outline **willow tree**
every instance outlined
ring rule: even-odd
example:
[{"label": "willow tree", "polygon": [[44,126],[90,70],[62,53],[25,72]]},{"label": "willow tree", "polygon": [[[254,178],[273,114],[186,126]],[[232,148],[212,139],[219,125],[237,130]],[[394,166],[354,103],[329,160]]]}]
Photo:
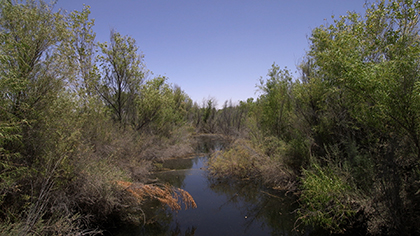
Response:
[{"label": "willow tree", "polygon": [[67,47],[70,34],[65,16],[52,10],[53,6],[41,1],[33,1],[29,0],[24,2],[20,1],[0,1],[0,50],[2,55],[0,62],[0,210],[0,224],[9,224],[11,229],[16,222],[22,235],[27,234],[36,228],[51,205],[52,193],[59,182],[63,183],[65,172],[57,173],[62,170],[64,159],[69,159],[73,156],[75,136],[75,129],[66,128],[74,126],[72,112],[71,100],[66,91],[66,86],[73,68],[67,64],[68,58]]},{"label": "willow tree", "polygon": [[270,135],[273,135],[283,139],[290,140],[290,132],[289,128],[293,118],[291,116],[294,108],[291,95],[292,87],[292,77],[290,73],[287,69],[281,70],[279,66],[273,64],[271,69],[269,71],[267,80],[260,79],[260,84],[258,87],[262,94],[259,101],[262,107],[261,121],[263,129]]},{"label": "willow tree", "polygon": [[[409,0],[396,0],[394,1],[379,1],[367,7],[365,15],[361,16],[355,13],[350,13],[337,19],[333,19],[333,23],[314,29],[310,38],[311,46],[308,54],[313,66],[314,74],[318,85],[322,84],[322,99],[318,105],[318,114],[323,114],[324,123],[333,120],[326,126],[333,138],[322,144],[331,150],[333,145],[338,154],[334,157],[339,166],[346,165],[353,178],[351,181],[356,191],[362,190],[369,200],[369,229],[371,233],[394,234],[410,232],[418,219],[419,199],[416,193],[419,187],[418,167],[420,160],[420,66],[420,40],[419,31],[420,3]],[[329,207],[319,203],[326,208],[314,210],[321,214]],[[374,168],[359,165],[371,162]]]},{"label": "willow tree", "polygon": [[54,104],[58,96],[63,90],[64,81],[60,64],[62,58],[57,51],[68,34],[63,16],[58,12],[53,14],[51,6],[43,2],[28,1],[24,4],[17,1],[0,1],[0,31],[1,43],[0,48],[2,55],[0,70],[1,84],[0,82],[2,124],[19,124],[19,135],[21,142],[9,142],[2,147],[10,152],[17,152],[21,154],[21,160],[26,165],[37,162],[36,157],[42,153],[41,140],[45,137],[42,137],[42,129],[36,130],[45,124],[45,116]]},{"label": "willow tree", "polygon": [[1,15],[0,22],[2,42],[2,54],[8,57],[8,63],[3,63],[2,66],[3,73],[13,72],[16,77],[16,87],[21,86],[19,91],[14,93],[7,91],[7,97],[12,103],[10,110],[14,115],[24,118],[29,108],[34,108],[41,105],[43,100],[50,94],[56,92],[58,87],[62,85],[60,80],[56,76],[58,71],[54,71],[58,67],[54,51],[60,44],[67,35],[65,24],[60,13],[53,13],[50,6],[41,1],[39,5],[34,1],[28,1],[25,5],[18,2],[1,1]]},{"label": "willow tree", "polygon": [[69,38],[71,55],[72,59],[71,62],[75,68],[75,87],[77,88],[80,95],[86,97],[92,96],[95,92],[95,85],[97,85],[98,69],[95,64],[95,48],[96,50],[95,39],[96,35],[93,31],[94,19],[89,19],[90,10],[90,6],[85,6],[81,12],[75,11],[71,12],[69,16],[69,27],[72,33]]},{"label": "willow tree", "polygon": [[98,57],[98,61],[100,62],[102,73],[97,89],[104,101],[111,110],[115,121],[123,125],[130,123],[136,116],[136,107],[135,102],[136,96],[139,93],[140,87],[144,80],[146,71],[143,62],[143,55],[139,53],[134,39],[128,36],[121,36],[121,34],[113,30],[112,29],[110,36],[110,43],[98,43],[102,54]]}]

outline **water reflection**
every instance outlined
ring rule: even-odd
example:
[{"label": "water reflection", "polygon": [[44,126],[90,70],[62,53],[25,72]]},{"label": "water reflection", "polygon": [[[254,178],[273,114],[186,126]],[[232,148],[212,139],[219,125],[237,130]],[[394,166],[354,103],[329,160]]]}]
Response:
[{"label": "water reflection", "polygon": [[155,206],[152,212],[148,212],[150,225],[127,228],[118,235],[234,235],[292,235],[296,234],[292,231],[295,220],[295,216],[291,213],[294,209],[294,199],[264,188],[258,184],[253,183],[233,182],[219,182],[209,179],[204,169],[206,157],[198,157],[189,160],[191,163],[191,168],[178,170],[166,171],[156,174],[160,181],[170,183],[177,187],[181,187],[190,193],[194,198],[198,206],[196,209],[182,210],[177,213]]},{"label": "water reflection", "polygon": [[[293,229],[296,217],[292,212],[296,207],[294,198],[266,188],[257,183],[233,182],[221,182],[213,180],[207,176],[205,169],[207,156],[198,156],[194,158],[168,161],[163,164],[165,171],[155,174],[161,183],[169,183],[174,186],[188,191],[194,198],[198,207],[194,209],[182,210],[176,213],[162,207],[158,204],[143,207],[150,212],[145,212],[148,217],[149,224],[127,227],[120,229],[117,235],[196,235],[298,235]],[[208,149],[221,148],[223,142],[216,142],[217,146],[208,144],[201,146],[202,150]]]},{"label": "water reflection", "polygon": [[[245,182],[216,182],[213,180],[209,180],[212,191],[224,195],[229,199],[224,205],[230,205],[238,209],[247,220],[244,225],[244,231],[252,227],[258,227],[270,231],[270,235],[298,235],[293,231],[296,215],[293,213],[296,208],[296,199],[292,196],[286,196],[284,192],[280,192],[265,188],[261,184]],[[219,207],[225,207],[223,205]]]},{"label": "water reflection", "polygon": [[199,136],[195,137],[194,141],[195,145],[195,149],[197,153],[205,154],[209,154],[213,151],[221,150],[223,148],[229,143],[233,140],[224,138],[220,136],[216,135],[201,135],[203,136]]}]

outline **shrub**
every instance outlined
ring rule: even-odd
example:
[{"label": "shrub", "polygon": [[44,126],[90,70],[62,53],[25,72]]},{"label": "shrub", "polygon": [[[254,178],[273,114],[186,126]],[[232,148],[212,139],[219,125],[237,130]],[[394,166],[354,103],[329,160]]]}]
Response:
[{"label": "shrub", "polygon": [[302,185],[302,190],[300,198],[303,207],[299,211],[301,217],[299,218],[303,223],[320,226],[332,232],[343,232],[343,225],[348,225],[352,218],[356,213],[358,209],[358,204],[352,199],[355,199],[351,187],[342,177],[335,173],[332,168],[326,167],[322,168],[319,164],[313,163],[311,169],[303,170]]},{"label": "shrub", "polygon": [[260,176],[260,166],[264,158],[265,157],[253,149],[252,150],[250,143],[244,140],[238,140],[233,143],[231,147],[226,150],[217,151],[212,154],[208,164],[209,166],[209,171],[211,175],[217,178],[225,178],[230,176],[240,178],[254,178]]}]

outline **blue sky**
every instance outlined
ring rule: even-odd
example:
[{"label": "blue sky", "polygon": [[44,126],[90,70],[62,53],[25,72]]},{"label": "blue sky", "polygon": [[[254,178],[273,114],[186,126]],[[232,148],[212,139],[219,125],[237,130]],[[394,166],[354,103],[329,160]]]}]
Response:
[{"label": "blue sky", "polygon": [[153,72],[154,76],[163,75],[169,78],[168,82],[179,85],[192,99],[200,104],[205,99],[212,97],[218,101],[219,107],[227,100],[237,101],[258,96],[255,86],[262,75],[263,79],[274,62],[283,68],[287,66],[293,73],[309,46],[308,38],[313,28],[331,21],[331,15],[340,16],[351,10],[363,14],[365,0],[59,0],[54,8],[62,8],[68,11],[76,10],[81,11],[84,4],[91,6],[91,18],[95,19],[96,40],[101,42],[109,41],[109,31],[114,29],[124,35],[128,35],[134,38],[145,57],[145,63],[148,69]]}]

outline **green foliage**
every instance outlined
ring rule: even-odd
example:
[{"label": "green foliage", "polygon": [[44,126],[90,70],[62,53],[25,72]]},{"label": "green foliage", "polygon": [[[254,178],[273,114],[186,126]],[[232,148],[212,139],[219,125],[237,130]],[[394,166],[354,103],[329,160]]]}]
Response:
[{"label": "green foliage", "polygon": [[94,21],[93,19],[89,20],[90,8],[89,6],[85,6],[82,12],[75,11],[70,13],[69,18],[69,27],[72,33],[70,39],[70,56],[68,57],[74,60],[70,60],[70,64],[77,68],[75,75],[75,86],[78,90],[80,96],[93,96],[95,93],[95,89],[98,85],[98,69],[95,63],[95,39],[96,35],[93,31]]},{"label": "green foliage", "polygon": [[268,74],[268,77],[266,81],[260,79],[260,86],[258,86],[262,94],[259,102],[262,107],[262,115],[261,120],[262,128],[268,133],[284,139],[290,139],[289,128],[292,121],[293,103],[291,95],[292,85],[292,77],[287,69],[282,70],[277,66],[274,63]]},{"label": "green foliage", "polygon": [[[266,161],[277,168],[269,169],[264,165],[246,166],[257,169],[263,178],[274,169],[279,170],[277,175],[287,175],[301,176],[302,200],[301,215],[304,222],[317,224],[334,232],[342,232],[350,228],[356,220],[367,220],[367,231],[372,234],[393,234],[417,232],[415,226],[419,209],[418,186],[419,178],[417,174],[420,154],[419,72],[420,50],[419,31],[420,3],[408,0],[381,1],[368,5],[364,17],[350,11],[347,15],[332,19],[332,23],[313,29],[310,39],[310,49],[300,67],[301,73],[300,80],[293,80],[290,73],[273,64],[265,81],[261,79],[258,88],[262,93],[256,102],[242,102],[241,106],[249,108],[247,120],[247,137],[252,140],[254,147],[269,157]],[[252,158],[234,146],[222,153],[228,158],[212,162],[222,174],[231,175],[238,163],[254,163]],[[215,116],[215,120],[228,115],[227,110],[219,112],[222,116]],[[236,161],[233,153],[247,157]]]},{"label": "green foliage", "polygon": [[234,136],[238,137],[244,133],[245,125],[246,118],[249,111],[249,107],[247,107],[244,103],[235,106],[231,101],[226,101],[224,104],[222,109],[218,111],[217,128],[219,133],[222,133],[226,135]]},{"label": "green foliage", "polygon": [[[57,96],[62,90],[62,78],[56,76],[60,67],[56,65],[60,58],[53,55],[60,42],[66,34],[65,22],[59,13],[52,13],[50,6],[42,2],[38,4],[34,1],[29,1],[25,4],[9,1],[0,1],[1,16],[0,20],[1,36],[1,42],[0,50],[3,55],[1,59],[0,72],[1,109],[0,113],[1,131],[0,152],[1,192],[0,207],[3,217],[14,219],[19,217],[19,211],[28,210],[39,191],[25,192],[36,184],[33,178],[37,175],[41,176],[46,174],[48,167],[43,168],[44,164],[54,162],[47,160],[48,151],[39,146],[44,139],[41,134],[42,130],[48,132],[48,123],[46,115],[56,105],[55,101]],[[21,205],[15,205],[9,209],[5,208],[12,198],[16,198],[16,202],[23,201]],[[32,213],[30,221],[37,221],[36,215]],[[44,190],[48,191],[48,183],[44,181]],[[32,225],[28,224],[25,230],[29,230]],[[46,56],[46,52],[51,52],[52,56]],[[37,209],[42,211],[42,205]],[[43,214],[38,212],[38,216]],[[54,142],[59,140],[50,140]]]},{"label": "green foliage", "polygon": [[167,78],[163,77],[157,77],[148,81],[141,87],[140,94],[137,101],[137,105],[138,113],[136,123],[135,121],[134,126],[138,130],[148,131],[157,134],[169,135],[170,131],[174,128],[182,124],[186,114],[187,104],[189,98],[179,87],[171,88],[171,86],[166,83]]},{"label": "green foliage", "polygon": [[326,167],[323,168],[314,162],[310,170],[303,170],[301,199],[304,210],[301,210],[300,214],[302,215],[300,219],[306,224],[310,224],[323,227],[333,232],[344,232],[344,228],[355,214],[357,210],[351,203],[349,200],[352,196],[351,188],[342,177],[336,174],[333,169]]},{"label": "green foliage", "polygon": [[[10,112],[7,108],[10,108],[13,104],[7,97],[11,94],[16,94],[16,92],[21,90],[24,86],[23,84],[19,85],[19,82],[14,79],[14,75],[11,73],[8,74],[2,73],[0,83],[1,92],[0,107],[0,180],[0,204],[2,204],[3,198],[7,192],[13,189],[17,190],[15,180],[17,177],[23,175],[26,168],[17,165],[13,163],[13,159],[19,159],[19,153],[15,150],[7,147],[14,146],[20,146],[22,138],[21,131],[21,126],[25,124],[25,120],[20,119]],[[7,61],[7,57],[1,57],[2,65]]]},{"label": "green foliage", "polygon": [[[419,219],[420,103],[419,63],[420,59],[419,23],[420,3],[408,0],[381,1],[368,5],[364,16],[353,13],[332,20],[331,24],[314,28],[310,38],[310,49],[301,66],[301,80],[293,79],[289,71],[273,64],[265,80],[261,79],[258,87],[262,94],[256,101],[250,99],[237,105],[227,102],[218,111],[215,99],[204,100],[202,106],[193,103],[180,87],[168,84],[166,77],[158,77],[145,81],[147,70],[133,38],[111,31],[110,43],[95,43],[94,21],[89,19],[89,7],[66,15],[42,1],[15,1],[1,0],[0,6],[0,234],[77,234],[89,226],[89,222],[104,223],[109,215],[123,217],[127,212],[124,204],[139,210],[139,204],[114,185],[118,181],[144,181],[151,165],[149,160],[192,152],[187,143],[192,124],[197,132],[220,133],[236,138],[230,147],[215,154],[209,163],[211,173],[218,177],[260,178],[271,186],[293,189],[301,187],[301,220],[306,223],[317,224],[334,232],[344,232],[361,214],[371,234],[407,234],[419,231],[415,226]],[[95,218],[81,223],[88,214]]]},{"label": "green foliage", "polygon": [[[85,7],[82,12],[73,12],[67,15],[52,11],[53,6],[41,1],[5,1],[0,1],[0,200],[0,235],[72,235],[101,233],[89,229],[107,221],[111,215],[117,216],[123,221],[128,213],[141,211],[139,203],[116,187],[116,181],[144,181],[151,166],[142,150],[150,140],[156,141],[155,148],[162,142],[159,137],[146,138],[130,126],[148,115],[148,111],[158,108],[149,125],[158,134],[170,135],[173,127],[183,125],[190,100],[179,87],[171,88],[162,77],[152,80],[142,87],[145,72],[142,55],[138,55],[134,39],[111,31],[111,43],[96,44],[93,29],[93,20],[89,20],[89,7]],[[96,55],[97,47],[101,50],[101,55]],[[102,62],[100,69],[95,65]]]},{"label": "green foliage", "polygon": [[112,111],[113,115],[113,119],[123,126],[130,123],[135,119],[136,109],[134,102],[145,77],[146,72],[143,63],[143,55],[137,53],[138,49],[133,38],[126,36],[122,36],[117,32],[111,30],[110,43],[99,43],[98,45],[102,54],[97,58],[101,66],[102,75],[97,89],[101,97],[107,105]]},{"label": "green foliage", "polygon": [[[329,84],[330,90],[339,95],[341,100],[354,118],[358,121],[383,132],[403,132],[411,138],[413,145],[419,149],[419,113],[415,111],[419,106],[418,92],[416,94],[419,53],[418,35],[415,27],[419,23],[416,15],[419,10],[419,6],[409,1],[401,1],[400,3],[392,2],[387,4],[380,2],[367,9],[365,19],[361,18],[356,14],[350,14],[341,18],[328,27],[320,27],[314,30],[311,39],[312,44],[310,53],[324,82]],[[386,130],[382,123],[388,123]]]},{"label": "green foliage", "polygon": [[265,137],[260,140],[262,147],[267,155],[277,160],[288,169],[296,173],[300,172],[301,167],[307,164],[310,141],[308,138],[309,134],[308,129],[308,125],[299,112],[303,110],[299,108],[300,103],[299,91],[303,89],[303,85],[297,82],[293,82],[290,72],[286,69],[282,70],[277,66],[274,63],[269,71],[267,80],[260,80],[259,90],[263,92],[257,102],[259,111],[254,111],[257,117],[261,128],[265,132]]},{"label": "green foliage", "polygon": [[216,121],[217,117],[216,108],[216,100],[213,98],[211,98],[207,100],[203,100],[203,104],[201,108],[202,117],[200,122],[202,123],[201,127],[204,132],[207,133],[215,133],[216,131]]},{"label": "green foliage", "polygon": [[[411,1],[379,1],[368,6],[363,17],[353,12],[334,20],[332,24],[315,28],[310,38],[311,46],[307,60],[302,66],[304,84],[298,89],[295,97],[301,113],[310,126],[305,131],[312,139],[311,153],[316,160],[315,177],[305,170],[304,186],[309,179],[319,180],[319,186],[329,184],[322,181],[323,172],[333,163],[340,163],[352,177],[353,188],[349,193],[363,192],[365,200],[356,200],[360,204],[368,202],[365,214],[369,216],[368,231],[373,234],[396,234],[404,232],[414,225],[414,215],[400,214],[404,205],[408,208],[417,206],[415,195],[405,195],[406,191],[417,185],[413,182],[404,180],[418,178],[411,172],[417,169],[419,158],[419,121],[418,67],[420,46],[417,27],[420,5]],[[322,205],[311,204],[311,211],[318,214],[304,216],[323,223],[325,227],[337,229],[341,225],[340,209],[333,209],[337,214],[324,214],[325,209],[329,209],[325,199],[317,199]],[[321,158],[330,152],[329,147],[334,147],[335,153],[331,159],[325,160]],[[342,203],[346,207],[351,200],[342,199],[338,201],[333,199],[338,208]],[[303,195],[306,201],[317,196],[305,197],[306,191]],[[306,185],[307,190],[315,187]],[[333,178],[326,172],[325,176]]]}]

